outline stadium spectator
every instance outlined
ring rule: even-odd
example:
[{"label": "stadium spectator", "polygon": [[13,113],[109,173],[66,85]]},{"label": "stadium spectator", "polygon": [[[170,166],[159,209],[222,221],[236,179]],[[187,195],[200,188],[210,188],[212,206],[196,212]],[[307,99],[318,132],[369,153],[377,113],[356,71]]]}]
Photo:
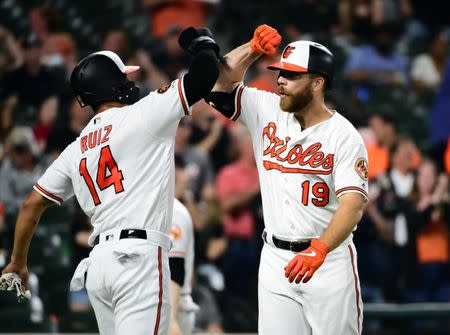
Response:
[{"label": "stadium spectator", "polygon": [[43,57],[42,62],[51,70],[55,77],[55,81],[58,85],[59,98],[59,110],[58,117],[55,123],[57,127],[69,122],[68,117],[70,116],[65,112],[70,109],[73,95],[70,85],[70,76],[78,61],[78,48],[74,38],[71,33],[65,32],[58,32],[50,35],[43,47]]},{"label": "stadium spectator", "polygon": [[151,14],[150,22],[151,30],[151,35],[157,38],[161,38],[167,34],[171,29],[176,28],[180,29],[180,31],[190,26],[199,27],[205,27],[207,16],[213,5],[218,3],[221,0],[177,0],[173,1],[165,0],[141,0],[141,4],[143,8],[149,10]]},{"label": "stadium spectator", "polygon": [[[366,142],[369,160],[371,163],[369,170],[369,179],[372,179],[387,171],[390,165],[390,154],[397,144],[399,139],[398,124],[397,118],[389,105],[384,105],[379,107],[375,113],[370,116],[368,121],[370,129],[374,136],[375,141]],[[420,152],[414,145],[414,152],[412,158],[412,163],[414,168],[418,167],[420,160]]]},{"label": "stadium spectator", "polygon": [[282,37],[289,41],[293,41],[301,39],[312,40],[311,35],[326,35],[334,32],[338,23],[337,6],[338,8],[337,1],[309,0],[307,1],[300,1],[290,2],[284,9],[285,14],[287,17],[284,22],[288,22],[283,27],[284,33]]},{"label": "stadium spectator", "polygon": [[[387,107],[382,109],[370,116],[368,121],[370,130],[372,131],[375,142],[369,143],[365,143],[368,151],[368,157],[371,164],[369,170],[369,178],[372,179],[388,170],[389,164],[389,151],[394,147],[398,140],[399,135],[398,132],[398,123],[391,110]],[[387,108],[387,112],[383,111],[386,109]]]},{"label": "stadium spectator", "polygon": [[160,70],[153,62],[152,58],[146,51],[142,50],[138,50],[134,55],[129,58],[129,63],[137,65],[141,67],[139,71],[132,72],[128,76],[129,80],[134,81],[139,88],[140,86],[140,92],[142,98],[150,92],[158,89],[170,84],[170,81],[167,75]]},{"label": "stadium spectator", "polygon": [[81,131],[93,116],[93,113],[90,107],[81,108],[77,100],[73,98],[69,111],[69,119],[68,123],[60,127],[55,127],[49,135],[45,152],[53,159],[56,159],[63,150],[78,137]]},{"label": "stadium spectator", "polygon": [[[23,55],[21,50],[15,38],[11,32],[5,27],[0,25],[0,81],[6,72],[10,71],[15,69],[21,65],[23,61]],[[3,88],[0,86],[0,95]]]},{"label": "stadium spectator", "polygon": [[250,281],[257,269],[258,253],[255,237],[256,226],[255,221],[255,215],[251,210],[251,205],[255,198],[260,196],[260,189],[256,164],[250,134],[242,125],[238,124],[232,130],[233,140],[237,143],[239,155],[237,161],[224,167],[218,174],[216,183],[217,197],[223,213],[224,234],[228,239],[228,247],[223,257],[221,266],[227,282],[227,289],[238,296],[245,297],[251,292]]},{"label": "stadium spectator", "polygon": [[118,29],[114,29],[106,32],[103,39],[101,47],[102,50],[107,50],[112,51],[118,55],[126,64],[129,56],[130,58],[131,46],[131,41],[128,35],[125,31]]},{"label": "stadium spectator", "polygon": [[76,65],[78,61],[78,52],[76,43],[73,37],[70,33],[64,32],[60,32],[58,33],[52,33],[47,39],[43,47],[43,63],[50,67],[56,66],[62,67],[65,71],[66,80],[68,81],[71,72]]},{"label": "stadium spectator", "polygon": [[[34,35],[29,35],[24,41],[22,45],[24,49],[24,64],[17,69],[5,75],[2,86],[4,87],[1,98],[5,101],[1,112],[2,116],[1,125],[4,131],[13,127],[15,123],[32,125],[36,126],[35,130],[35,134],[38,140],[45,140],[56,118],[58,109],[58,84],[54,75],[48,67],[41,65],[42,53],[42,42]],[[14,107],[23,106],[22,110],[17,111]]]},{"label": "stadium spectator", "polygon": [[198,231],[203,229],[203,227],[207,219],[205,213],[199,211],[197,204],[194,200],[192,192],[190,188],[191,180],[191,176],[186,169],[186,165],[182,156],[178,155],[175,155],[175,193],[175,198],[179,200],[185,205],[189,212],[192,218],[194,225],[194,229]]},{"label": "stadium spectator", "polygon": [[209,155],[215,172],[216,172],[222,167],[230,162],[232,158],[232,147],[230,144],[230,138],[226,120],[224,121],[225,118],[211,107],[202,99],[193,106],[192,125],[192,134],[190,138],[190,143]]},{"label": "stadium spectator", "polygon": [[447,146],[444,151],[443,166],[445,172],[449,175],[450,175],[450,136],[447,145]]},{"label": "stadium spectator", "polygon": [[29,12],[28,17],[28,21],[31,33],[35,34],[40,41],[45,42],[52,32],[56,31],[60,26],[62,21],[61,17],[59,13],[49,6],[44,5],[32,8]]},{"label": "stadium spectator", "polygon": [[152,41],[148,47],[153,61],[157,67],[173,80],[178,77],[181,73],[187,69],[190,61],[190,56],[182,51],[178,43],[178,38],[182,30],[177,26],[170,29],[161,37]]},{"label": "stadium spectator", "polygon": [[450,298],[450,282],[448,277],[450,268],[449,254],[450,250],[449,243],[450,207],[448,189],[448,177],[444,174],[438,175],[436,166],[431,160],[424,160],[418,170],[413,192],[405,205],[405,210],[408,227],[408,235],[411,242],[405,257],[406,302],[423,302],[427,301],[448,302]]},{"label": "stadium spectator", "polygon": [[358,40],[367,41],[370,37],[373,25],[387,24],[394,25],[400,24],[406,14],[406,12],[412,8],[409,0],[402,0],[398,1],[394,0],[386,0],[382,1],[374,0],[341,0],[338,7],[338,11],[340,19],[342,34],[352,39],[354,36]]},{"label": "stadium spectator", "polygon": [[214,173],[210,159],[206,152],[196,147],[189,144],[189,140],[192,134],[192,121],[186,118],[181,120],[177,132],[175,142],[175,153],[182,156],[185,162],[187,171],[192,179],[191,182],[190,188],[193,194],[194,198],[197,202],[204,198],[205,194],[209,195],[213,187]]},{"label": "stadium spectator", "polygon": [[[391,298],[400,299],[397,291],[399,279],[402,274],[400,270],[408,244],[412,242],[407,233],[408,227],[404,211],[404,201],[412,192],[414,183],[413,162],[414,153],[416,149],[414,143],[408,138],[401,137],[397,142],[391,151],[391,157],[390,166],[387,172],[378,176],[375,181],[371,183],[370,192],[371,196],[371,200],[366,210],[367,218],[375,230],[382,247],[376,249],[377,254],[375,258],[370,257],[376,260],[373,266],[378,268],[373,275],[380,276],[378,282],[383,283],[387,295]],[[386,285],[387,281],[391,284]]]},{"label": "stadium spectator", "polygon": [[450,104],[450,62],[448,58],[443,76],[442,82],[438,91],[438,93],[432,107],[430,115],[429,134],[430,132],[431,155],[434,161],[437,162],[439,170],[444,169],[444,163],[443,161],[447,143],[450,139],[450,113],[448,112]]},{"label": "stadium spectator", "polygon": [[372,27],[374,44],[367,44],[357,47],[353,50],[345,67],[345,73],[349,80],[358,87],[395,88],[402,88],[406,86],[408,82],[407,62],[405,58],[395,51],[395,32],[393,27],[388,24],[379,24]]},{"label": "stadium spectator", "polygon": [[440,31],[433,36],[431,40],[428,53],[424,53],[416,56],[412,61],[411,71],[411,75],[413,83],[413,88],[418,92],[436,92],[441,82],[442,76],[445,69],[445,63],[448,52],[448,37],[446,33]]},{"label": "stadium spectator", "polygon": [[183,161],[185,165],[184,169],[190,182],[189,183],[188,191],[196,205],[197,211],[197,215],[191,212],[194,218],[194,227],[197,231],[203,229],[207,219],[208,206],[214,198],[214,172],[210,158],[207,153],[195,146],[188,144],[192,133],[192,124],[191,120],[187,118],[183,118],[178,127],[175,139],[175,155],[178,155]]},{"label": "stadium spectator", "polygon": [[22,203],[32,187],[37,180],[45,171],[49,165],[49,161],[44,158],[40,159],[40,154],[38,146],[35,140],[31,129],[24,127],[16,127],[11,132],[6,141],[7,149],[9,153],[2,165],[0,171],[0,200],[4,203],[6,215],[16,215]]}]

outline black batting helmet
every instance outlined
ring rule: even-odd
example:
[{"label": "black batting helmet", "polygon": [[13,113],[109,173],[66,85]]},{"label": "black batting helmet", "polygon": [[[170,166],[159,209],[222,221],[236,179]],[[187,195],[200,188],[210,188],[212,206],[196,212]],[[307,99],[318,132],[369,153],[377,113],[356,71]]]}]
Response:
[{"label": "black batting helmet", "polygon": [[330,50],[321,44],[315,42],[302,40],[300,41],[296,41],[291,43],[284,49],[279,62],[268,66],[268,69],[275,70],[282,70],[295,72],[312,73],[318,73],[323,75],[326,77],[327,87],[331,87],[334,75],[334,57]]},{"label": "black batting helmet", "polygon": [[115,101],[132,104],[139,100],[139,88],[135,86],[134,82],[127,79],[127,74],[138,70],[140,66],[125,66],[119,56],[113,52],[109,51],[99,51],[88,56],[79,62],[72,72],[70,80],[72,89],[81,107],[90,105],[95,107],[102,103]]}]

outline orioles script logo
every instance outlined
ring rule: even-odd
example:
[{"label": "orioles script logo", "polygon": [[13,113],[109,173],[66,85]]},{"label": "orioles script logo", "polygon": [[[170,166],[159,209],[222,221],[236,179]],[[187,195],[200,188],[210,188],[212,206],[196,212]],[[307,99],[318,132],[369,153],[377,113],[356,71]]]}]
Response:
[{"label": "orioles script logo", "polygon": [[293,51],[296,48],[292,46],[287,46],[283,52],[282,57],[284,59],[288,57]]},{"label": "orioles script logo", "polygon": [[270,122],[263,130],[263,141],[266,136],[270,142],[263,152],[263,156],[267,156],[271,158],[275,158],[279,163],[287,163],[294,166],[287,166],[263,159],[263,165],[266,170],[278,170],[283,173],[299,173],[325,175],[331,174],[334,164],[334,154],[329,154],[325,155],[324,152],[320,151],[322,144],[317,142],[306,148],[299,144],[295,145],[288,152],[287,150],[290,137],[286,137],[284,141],[276,136],[276,132],[277,128],[275,122]]}]

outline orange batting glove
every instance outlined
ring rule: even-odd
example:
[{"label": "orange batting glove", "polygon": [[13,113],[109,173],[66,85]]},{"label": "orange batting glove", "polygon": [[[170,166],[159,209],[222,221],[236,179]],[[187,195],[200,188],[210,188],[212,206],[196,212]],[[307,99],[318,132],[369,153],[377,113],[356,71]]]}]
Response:
[{"label": "orange batting glove", "polygon": [[307,283],[312,277],[316,271],[323,263],[326,256],[329,251],[329,246],[322,241],[316,239],[312,239],[311,246],[307,249],[297,254],[288,264],[285,268],[285,276],[288,278],[290,283],[292,283],[296,277],[295,283],[299,284],[303,277],[303,283]]},{"label": "orange batting glove", "polygon": [[255,31],[252,39],[250,42],[250,46],[253,51],[257,53],[262,53],[268,55],[274,55],[277,49],[280,44],[282,39],[280,35],[277,30],[265,24],[257,27]]}]

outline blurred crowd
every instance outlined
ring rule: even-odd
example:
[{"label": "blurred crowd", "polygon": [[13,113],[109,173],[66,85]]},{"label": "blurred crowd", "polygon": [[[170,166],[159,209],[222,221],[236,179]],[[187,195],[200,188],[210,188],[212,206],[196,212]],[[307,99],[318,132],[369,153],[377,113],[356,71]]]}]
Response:
[{"label": "blurred crowd", "polygon": [[[329,47],[335,55],[337,66],[335,82],[326,99],[327,105],[347,117],[360,131],[369,152],[370,200],[355,235],[363,299],[368,302],[450,302],[449,198],[450,150],[450,82],[449,44],[450,27],[438,5],[412,0],[320,0],[285,1],[276,8],[269,1],[163,0],[77,2],[0,0],[0,111],[0,269],[9,257],[16,215],[24,198],[48,166],[78,135],[93,115],[92,109],[80,107],[71,93],[69,81],[71,71],[79,60],[88,54],[101,49],[115,51],[128,65],[141,65],[141,70],[128,76],[139,85],[143,96],[168,84],[185,72],[191,59],[178,47],[178,34],[188,26],[208,26],[216,36],[223,53],[251,39],[253,29],[263,22],[275,26],[284,38],[283,43],[301,39],[315,40]],[[202,101],[196,104],[192,116],[181,121],[175,140],[176,166],[176,195],[189,209],[195,225],[196,264],[193,297],[200,306],[196,327],[200,331],[255,331],[257,324],[256,285],[263,220],[257,170],[250,136],[245,127],[227,120]],[[82,313],[91,310],[86,293],[68,294],[67,288],[71,273],[78,262],[90,252],[86,241],[92,228],[74,199],[42,219],[31,249],[30,269],[36,276],[34,288],[36,298],[31,307],[35,322],[46,320],[55,328],[68,313]],[[246,85],[275,92],[277,74],[266,70],[266,65],[278,56],[262,58],[248,71]],[[88,24],[97,20],[108,22],[98,28]],[[0,311],[8,308],[0,296]]]}]

